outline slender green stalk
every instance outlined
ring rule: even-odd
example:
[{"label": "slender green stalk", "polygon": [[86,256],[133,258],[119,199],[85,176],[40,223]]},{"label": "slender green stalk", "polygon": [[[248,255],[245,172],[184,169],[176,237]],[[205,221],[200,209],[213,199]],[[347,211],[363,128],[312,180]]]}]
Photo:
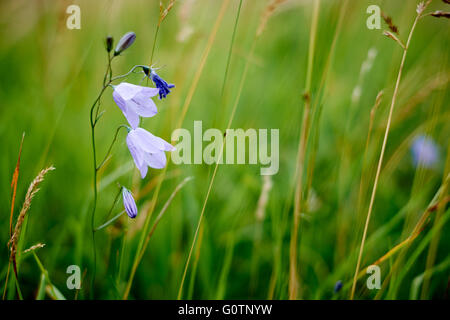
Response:
[{"label": "slender green stalk", "polygon": [[[432,272],[426,272],[432,270],[437,254],[439,243],[441,231],[437,227],[437,225],[440,221],[444,210],[444,208],[442,208],[437,212],[433,227],[436,227],[436,234],[432,237],[428,251],[426,263],[426,267],[424,273],[422,290],[421,295],[421,299],[423,300],[427,298],[431,279]],[[447,154],[445,176],[450,172],[450,144],[447,148]],[[441,196],[441,199],[449,192],[445,190]],[[446,189],[449,187],[446,185]]]},{"label": "slender green stalk", "polygon": [[365,179],[368,175],[366,171],[367,170],[366,165],[369,147],[371,139],[372,132],[375,113],[379,106],[381,102],[382,97],[384,93],[382,89],[378,94],[374,105],[371,110],[370,115],[368,131],[365,146],[362,162],[361,176],[360,181],[358,197],[356,211],[359,216],[361,210],[361,206],[364,199],[364,195],[366,192]]},{"label": "slender green stalk", "polygon": [[97,204],[98,193],[97,186],[97,172],[98,174],[97,165],[97,159],[95,141],[95,127],[97,122],[94,119],[94,110],[96,105],[100,103],[100,99],[104,92],[107,87],[105,84],[102,88],[100,93],[91,108],[90,113],[91,135],[92,146],[93,158],[93,190],[94,194],[93,199],[93,206],[91,216],[91,224],[92,236],[94,265],[93,269],[93,273],[91,287],[91,297],[93,297],[93,290],[95,281],[96,269],[95,230],[94,224],[95,222],[95,215]]},{"label": "slender green stalk", "polygon": [[32,251],[33,256],[42,274],[44,274],[47,283],[48,282],[50,285],[50,287],[54,296],[56,296],[56,294],[54,291],[54,287],[49,277],[48,272],[44,267],[42,263],[35,252],[36,251]]},{"label": "slender green stalk", "polygon": [[[393,95],[390,108],[385,132],[381,151],[379,159],[370,201],[367,215],[362,238],[357,262],[351,291],[350,297],[353,301],[356,286],[357,278],[359,270],[368,228],[372,211],[377,188],[382,164],[390,128],[393,112],[398,92],[403,69],[411,39],[417,23],[421,16],[421,13],[418,13],[415,19],[409,34],[407,42],[403,50],[403,54],[398,73]],[[425,6],[427,6],[430,2],[429,0]]]},{"label": "slender green stalk", "polygon": [[[221,101],[222,109],[226,109],[224,107],[225,103],[224,94],[227,81],[230,63],[234,45],[235,37],[239,20],[242,4],[242,0],[240,1],[238,8],[235,19],[233,31],[228,52],[227,62],[222,85],[221,94]],[[192,295],[197,269],[197,265],[199,260],[201,244],[203,237],[200,236],[195,258],[194,263],[193,270],[191,275],[191,279],[188,290],[188,296]],[[190,258],[193,249],[192,245],[185,268],[180,287],[178,295],[178,299],[180,299],[182,292],[182,288],[184,284],[185,279]],[[200,221],[199,223],[194,237],[193,244],[196,240],[197,234],[202,232],[203,228]],[[211,188],[216,173],[217,165],[216,163],[210,185]],[[237,100],[234,108],[233,109],[233,116],[234,118],[234,113],[237,106],[238,100]],[[206,206],[207,199],[209,195],[209,188],[208,193],[204,205]],[[244,73],[246,73],[248,62],[247,61]],[[218,159],[222,156],[223,150],[223,142],[222,147],[221,154]],[[252,46],[251,52],[253,52],[254,46],[254,42]],[[201,219],[203,214],[204,207],[201,214]],[[228,124],[231,125],[231,122]]]},{"label": "slender green stalk", "polygon": [[[176,127],[178,128],[182,126],[184,120],[191,103],[195,91],[197,87],[207,59],[209,55],[211,48],[217,34],[218,29],[228,6],[230,0],[225,0],[222,4],[215,24],[212,30],[205,49],[202,55],[199,67],[198,67],[182,108],[180,117]],[[137,250],[136,255],[133,261],[132,271],[128,280],[126,289],[122,298],[126,300],[128,297],[135,274],[135,273],[140,262],[141,251],[144,246],[144,243],[149,230],[151,217],[154,211],[162,184],[167,171],[167,166],[164,168],[152,199],[152,205],[145,220]],[[170,154],[169,152],[167,163],[170,163]]]},{"label": "slender green stalk", "polygon": [[[147,247],[148,243],[161,219],[175,196],[179,191],[188,181],[192,180],[193,177],[187,177],[177,186],[170,196],[166,202],[158,215],[155,220],[152,228],[146,237],[142,249],[138,253],[137,259],[138,263],[141,261]],[[137,268],[138,264],[134,264],[132,269],[130,277],[131,281],[129,280],[126,287],[124,295],[124,299],[127,298],[131,289],[132,281],[134,278]]]},{"label": "slender green stalk", "polygon": [[[97,123],[99,119],[100,100],[107,87],[111,85],[112,81],[128,76],[137,66],[133,67],[131,71],[124,75],[112,78],[112,73],[111,62],[114,57],[111,57],[108,53],[108,64],[107,69],[105,72],[102,89],[95,100],[90,109],[90,115],[91,137],[93,160],[93,206],[91,216],[91,226],[93,249],[93,257],[94,263],[92,280],[91,287],[91,297],[93,297],[93,290],[95,281],[96,271],[95,226],[94,228],[95,220],[95,214],[97,206],[98,195],[97,182],[97,177],[99,169],[97,165],[97,154],[95,140],[95,128]],[[112,145],[111,145],[110,149],[108,153],[111,151]],[[115,138],[113,142],[114,145]],[[102,165],[104,163],[102,160]],[[109,81],[108,79],[109,74]],[[116,134],[117,137],[117,131]]]},{"label": "slender green stalk", "polygon": [[116,130],[112,143],[110,145],[104,158],[100,164],[96,169],[98,170],[96,171],[100,170],[107,161],[109,158],[109,156],[116,141],[118,136],[118,134],[121,128],[129,128],[125,125],[120,125]]},{"label": "slender green stalk", "polygon": [[303,173],[305,161],[305,157],[308,135],[311,99],[311,87],[316,35],[318,22],[320,4],[320,0],[314,1],[313,16],[311,24],[309,47],[307,72],[306,77],[306,83],[304,96],[305,104],[305,108],[303,114],[302,127],[299,141],[297,163],[296,172],[297,176],[296,193],[295,191],[294,207],[293,222],[290,242],[289,267],[289,299],[293,300],[297,299],[298,289],[298,272],[297,268],[298,252],[298,231],[299,227],[303,187]]},{"label": "slender green stalk", "polygon": [[154,37],[152,49],[151,53],[150,62],[150,66],[152,66],[153,62],[154,53],[156,45],[157,37],[159,32],[160,26],[159,22],[158,25],[157,25]]},{"label": "slender green stalk", "polygon": [[[199,219],[189,252],[185,266],[177,297],[178,300],[180,300],[182,295],[183,289],[184,284],[192,253],[197,239],[200,227],[205,213],[206,205],[210,195],[217,171],[218,167],[220,161],[217,161],[210,181],[205,199],[202,208]],[[229,129],[234,118],[240,98],[245,82],[249,66],[249,60],[247,60],[244,69],[239,86],[239,88],[233,107],[227,127],[227,130],[225,132]],[[249,56],[250,58],[253,54],[257,38],[255,37],[252,43]],[[219,160],[222,157],[225,143],[222,140],[222,145],[218,157]]]},{"label": "slender green stalk", "polygon": [[[240,0],[234,24],[232,35],[228,52],[227,60],[226,65],[221,91],[221,108],[216,108],[216,114],[223,114],[223,113],[225,109],[225,101],[224,97],[228,76],[231,60],[234,44],[237,28],[241,10],[242,4],[242,0]],[[217,115],[215,117],[215,121],[217,121]]]},{"label": "slender green stalk", "polygon": [[125,213],[125,210],[122,211],[118,214],[103,224],[98,227],[94,229],[94,232],[98,231],[106,227],[116,220]]},{"label": "slender green stalk", "polygon": [[242,0],[240,0],[234,24],[231,40],[228,52],[226,67],[224,75],[224,77],[222,85],[221,94],[222,100],[223,98],[224,92],[228,76],[229,69],[230,65],[233,48],[237,29],[239,19],[242,5]]}]

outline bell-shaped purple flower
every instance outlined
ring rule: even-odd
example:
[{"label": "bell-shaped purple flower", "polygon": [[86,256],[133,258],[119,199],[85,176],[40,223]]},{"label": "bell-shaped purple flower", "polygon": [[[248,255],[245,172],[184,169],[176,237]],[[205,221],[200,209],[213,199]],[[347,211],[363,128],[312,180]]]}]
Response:
[{"label": "bell-shaped purple flower", "polygon": [[123,187],[122,188],[123,202],[125,209],[126,212],[130,218],[134,218],[137,216],[138,210],[134,199],[131,193],[127,188]]},{"label": "bell-shaped purple flower", "polygon": [[166,98],[167,95],[171,92],[170,89],[175,87],[175,85],[173,84],[169,84],[164,80],[152,69],[151,70],[150,77],[151,79],[159,90],[159,99]]},{"label": "bell-shaped purple flower", "polygon": [[416,137],[413,142],[411,146],[411,151],[413,159],[414,166],[418,166],[420,165],[426,168],[431,168],[435,166],[438,162],[440,157],[439,147],[437,145],[432,139],[427,137],[423,135],[419,135],[421,136]]},{"label": "bell-shaped purple flower", "polygon": [[146,175],[149,167],[160,169],[164,168],[166,164],[166,158],[165,151],[172,151],[176,149],[172,145],[160,138],[153,135],[149,132],[141,128],[137,128],[130,130],[127,136],[126,141],[129,149],[137,168],[138,168],[143,179]]},{"label": "bell-shaped purple flower", "polygon": [[124,82],[116,86],[114,86],[113,99],[122,111],[124,115],[133,129],[138,127],[139,123],[139,116],[146,117],[153,117],[157,112],[157,107],[151,98],[158,94],[158,89],[154,88],[139,86]]}]

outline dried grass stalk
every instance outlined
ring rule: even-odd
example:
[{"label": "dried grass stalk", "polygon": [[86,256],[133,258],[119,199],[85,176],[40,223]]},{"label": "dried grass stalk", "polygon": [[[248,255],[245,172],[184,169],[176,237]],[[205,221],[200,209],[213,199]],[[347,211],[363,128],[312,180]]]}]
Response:
[{"label": "dried grass stalk", "polygon": [[23,251],[23,253],[27,253],[33,251],[37,249],[42,248],[46,245],[42,243],[38,243],[34,245],[27,249]]},{"label": "dried grass stalk", "polygon": [[381,15],[383,19],[389,28],[393,33],[399,34],[399,30],[397,26],[393,23],[392,18],[383,12],[381,12]]},{"label": "dried grass stalk", "polygon": [[30,185],[26,194],[24,203],[19,215],[15,226],[14,231],[9,242],[8,241],[8,246],[10,246],[11,253],[10,258],[14,264],[15,271],[17,274],[15,262],[18,242],[20,236],[21,228],[23,224],[26,215],[31,205],[32,200],[35,195],[39,190],[39,184],[43,181],[46,174],[50,171],[55,169],[52,165],[39,173]]},{"label": "dried grass stalk", "polygon": [[258,37],[261,35],[264,30],[268,20],[273,14],[279,5],[280,5],[287,0],[272,0],[267,6],[262,15],[261,16],[260,23],[257,30],[256,35]]},{"label": "dried grass stalk", "polygon": [[170,0],[170,1],[167,7],[165,9],[161,1],[160,4],[160,15],[158,23],[158,26],[160,26],[160,25],[164,19],[165,19],[167,15],[173,7],[175,2],[175,0]]},{"label": "dried grass stalk", "polygon": [[437,11],[435,11],[431,13],[431,16],[441,18],[439,17],[450,18],[450,12],[446,12],[439,10]]}]

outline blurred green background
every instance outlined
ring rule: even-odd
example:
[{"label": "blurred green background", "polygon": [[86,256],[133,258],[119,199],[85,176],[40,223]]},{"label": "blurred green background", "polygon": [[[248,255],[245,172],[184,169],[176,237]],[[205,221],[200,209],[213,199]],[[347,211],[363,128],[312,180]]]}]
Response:
[{"label": "blurred green background", "polygon": [[[39,242],[47,244],[36,252],[53,282],[66,298],[89,298],[93,263],[90,218],[92,199],[92,156],[88,110],[99,92],[106,66],[105,37],[112,34],[116,42],[126,31],[136,32],[136,42],[113,62],[113,75],[125,74],[135,64],[149,64],[159,12],[159,1],[13,1],[0,1],[0,130],[2,155],[0,159],[0,276],[2,294],[8,266],[9,219],[11,200],[11,181],[22,135],[25,131],[15,210],[15,222],[29,184],[42,168],[52,164],[57,168],[49,173],[32,203],[21,237],[21,250]],[[289,269],[289,245],[292,226],[297,150],[301,127],[313,1],[289,0],[277,7],[250,56],[254,35],[269,1],[243,0],[223,98],[221,92],[239,0],[229,1],[181,127],[193,130],[193,120],[203,120],[203,129],[214,127],[225,130],[246,64],[249,68],[231,128],[280,129],[280,171],[269,179],[272,184],[262,218],[255,215],[264,182],[257,165],[219,165],[206,207],[202,226],[186,276],[182,298],[215,299],[288,299]],[[344,0],[321,0],[311,88],[313,110],[303,178],[311,185],[300,221],[298,249],[299,299],[348,299],[360,241],[402,51],[396,43],[381,34],[387,27],[383,21],[381,31],[366,28],[367,7],[375,3],[392,18],[405,42],[415,16],[416,1],[349,1],[340,32],[334,37]],[[410,233],[448,173],[449,121],[449,35],[448,20],[426,17],[419,22],[410,45],[394,113],[361,267],[366,267],[406,238]],[[152,237],[137,271],[129,299],[175,299],[214,168],[208,165],[176,165],[169,163],[157,200],[152,222],[176,187],[185,177],[194,176],[173,200]],[[163,170],[153,170],[141,181],[125,143],[125,132],[121,132],[110,162],[100,174],[100,192],[95,225],[102,223],[117,191],[116,181],[130,188],[138,199],[139,215],[134,221],[125,216],[96,234],[97,257],[95,299],[121,299],[145,220]],[[164,101],[155,100],[159,114],[143,121],[144,128],[168,141],[181,118],[181,110],[201,64],[202,56],[223,1],[179,0],[163,21],[157,39],[154,60],[160,76],[177,86]],[[411,245],[381,265],[382,290],[368,290],[363,276],[356,288],[356,298],[371,299],[445,298],[449,281],[449,222],[437,229],[433,213],[428,224]],[[106,111],[95,131],[99,154],[105,154],[116,127],[126,121],[107,90],[100,107]],[[439,147],[440,159],[434,168],[414,167],[410,150],[411,142],[417,134],[429,134]],[[19,282],[24,298],[35,298],[41,273],[32,256],[24,254],[20,257]],[[66,288],[66,267],[78,264],[85,276],[79,293]],[[422,289],[420,276],[425,272],[431,238],[439,244],[428,289]],[[73,3],[81,7],[81,30],[68,30],[66,7]],[[363,160],[372,106],[380,89],[385,93],[375,116],[365,164]],[[450,9],[444,2],[434,0],[428,11]],[[321,86],[334,38],[336,43],[327,75]],[[12,274],[6,298],[16,298]],[[364,74],[361,69],[371,51],[372,64]],[[362,167],[365,189],[362,200],[359,195]],[[142,76],[132,74],[126,81],[138,84]],[[340,292],[332,292],[338,279],[345,285]],[[439,213],[442,220],[450,214],[447,207]],[[355,88],[360,87],[360,97],[355,97]],[[121,211],[121,200],[114,212]]]}]

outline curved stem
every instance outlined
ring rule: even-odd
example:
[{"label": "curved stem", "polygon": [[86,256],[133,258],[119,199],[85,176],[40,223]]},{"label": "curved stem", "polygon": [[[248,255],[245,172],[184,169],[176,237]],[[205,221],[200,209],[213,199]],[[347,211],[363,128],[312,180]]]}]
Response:
[{"label": "curved stem", "polygon": [[193,179],[193,177],[187,177],[177,186],[168,199],[161,210],[154,222],[152,228],[146,236],[143,246],[141,250],[137,252],[137,263],[134,263],[132,267],[131,274],[126,286],[125,291],[123,298],[125,300],[127,299],[130,291],[133,280],[137,270],[138,264],[141,260],[145,252],[145,250],[158,224],[161,219],[175,196],[182,187],[189,181]]},{"label": "curved stem", "polygon": [[116,220],[124,213],[125,213],[125,210],[122,211],[117,215],[106,222],[98,227],[94,229],[94,232],[98,231],[106,227]]},{"label": "curved stem", "polygon": [[106,86],[108,75],[110,80],[111,78],[112,73],[111,62],[114,57],[113,55],[112,58],[110,52],[108,52],[108,64],[107,69],[104,76],[103,82],[103,86]]},{"label": "curved stem", "polygon": [[106,221],[110,216],[116,205],[117,201],[119,197],[122,192],[122,187],[119,183],[118,186],[118,191],[115,197],[114,198],[112,205],[110,209],[106,215],[105,216],[103,220]]},{"label": "curved stem", "polygon": [[125,125],[120,125],[116,130],[113,140],[105,156],[101,162],[96,168],[97,171],[99,171],[103,166],[109,158],[109,156],[114,145],[117,139],[118,135],[119,132],[121,128],[127,128],[127,126]]},{"label": "curved stem", "polygon": [[124,78],[128,76],[132,73],[133,73],[135,69],[140,67],[141,68],[148,68],[148,66],[142,65],[134,65],[131,70],[125,74],[121,75],[111,78],[108,85],[112,83],[113,81]]},{"label": "curved stem", "polygon": [[[104,84],[99,94],[91,107],[90,112],[91,137],[93,156],[93,167],[94,171],[93,178],[93,183],[94,195],[93,206],[91,216],[91,226],[92,234],[93,252],[94,264],[90,295],[93,297],[93,291],[95,279],[96,271],[96,265],[95,232],[94,225],[95,219],[95,215],[97,204],[98,193],[97,186],[97,175],[98,171],[97,166],[97,158],[95,142],[95,127],[97,123],[98,117],[98,112],[101,98],[106,89],[111,82],[111,78],[107,83]],[[109,72],[110,62],[108,63],[109,67],[106,71],[106,75]],[[94,117],[94,111],[97,106],[95,120]]]}]

